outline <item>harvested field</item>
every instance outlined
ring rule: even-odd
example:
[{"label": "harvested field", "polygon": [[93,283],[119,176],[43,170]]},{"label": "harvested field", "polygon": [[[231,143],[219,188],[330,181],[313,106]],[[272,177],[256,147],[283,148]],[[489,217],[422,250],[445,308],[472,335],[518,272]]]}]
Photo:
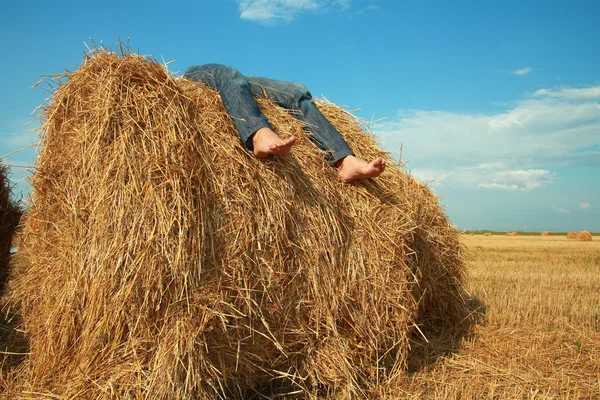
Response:
[{"label": "harvested field", "polygon": [[600,399],[600,258],[600,242],[586,243],[568,240],[563,236],[537,236],[500,237],[484,238],[480,236],[463,238],[468,250],[467,267],[468,271],[467,288],[484,312],[479,325],[474,328],[469,338],[452,346],[452,340],[423,344],[418,360],[423,363],[429,355],[431,361],[406,378],[389,393],[390,399]]},{"label": "harvested field", "polygon": [[[243,146],[217,94],[206,87],[169,76],[160,65],[137,55],[119,56],[101,51],[64,80],[46,109],[42,149],[32,183],[34,195],[21,237],[23,265],[15,270],[10,305],[22,317],[30,353],[7,382],[6,392],[17,397],[35,397],[37,392],[60,398],[246,399],[253,396],[293,394],[297,397],[372,398],[405,373],[410,353],[409,340],[423,332],[445,332],[466,318],[462,284],[464,260],[457,233],[440,209],[436,196],[388,158],[389,166],[381,177],[349,185],[341,183],[292,115],[264,99],[258,103],[281,136],[295,135],[299,138],[291,155],[258,161]],[[368,160],[382,154],[371,136],[360,129],[355,118],[335,105],[321,103],[320,108],[360,156]]]}]

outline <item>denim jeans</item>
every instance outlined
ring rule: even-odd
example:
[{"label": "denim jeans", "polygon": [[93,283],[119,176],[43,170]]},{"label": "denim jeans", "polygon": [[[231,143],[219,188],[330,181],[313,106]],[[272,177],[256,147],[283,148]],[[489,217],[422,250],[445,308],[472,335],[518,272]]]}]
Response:
[{"label": "denim jeans", "polygon": [[225,107],[237,128],[243,143],[252,150],[252,137],[256,131],[264,127],[272,128],[268,120],[260,111],[254,99],[254,95],[271,98],[277,105],[295,111],[296,117],[305,123],[306,128],[310,134],[310,138],[319,148],[325,152],[325,158],[333,165],[339,160],[353,153],[348,144],[334,127],[321,113],[316,106],[310,93],[306,87],[298,83],[288,82],[258,77],[245,77],[234,68],[228,66],[216,64],[208,64],[199,66],[190,66],[183,75],[190,80],[202,82],[218,91]]}]

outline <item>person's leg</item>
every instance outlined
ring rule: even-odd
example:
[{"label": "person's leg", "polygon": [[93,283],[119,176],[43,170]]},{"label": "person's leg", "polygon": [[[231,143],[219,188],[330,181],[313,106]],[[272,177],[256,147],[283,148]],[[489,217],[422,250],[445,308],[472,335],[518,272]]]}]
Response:
[{"label": "person's leg", "polygon": [[242,141],[259,159],[271,154],[285,154],[289,152],[291,147],[295,142],[295,137],[281,139],[276,135],[266,117],[260,111],[254,99],[252,91],[246,78],[234,68],[218,64],[208,64],[204,65],[188,67],[183,76],[193,81],[202,82],[218,91],[225,107],[237,128]]},{"label": "person's leg", "polygon": [[306,124],[312,141],[322,150],[326,152],[325,158],[334,166],[338,168],[338,176],[346,183],[357,179],[375,177],[381,174],[385,168],[385,162],[380,156],[369,162],[365,161],[356,157],[347,143],[337,130],[317,108],[311,94],[303,84],[275,80],[267,78],[255,77],[247,78],[255,95],[271,97],[274,102],[282,107],[296,111],[296,116]]},{"label": "person's leg", "polygon": [[270,98],[281,107],[295,111],[297,118],[305,123],[310,134],[310,139],[322,150],[326,152],[325,157],[330,163],[333,166],[345,157],[349,155],[354,155],[348,144],[336,129],[318,109],[315,104],[311,94],[305,86],[299,83],[282,81],[259,77],[249,77],[248,80],[252,90],[256,95]]}]

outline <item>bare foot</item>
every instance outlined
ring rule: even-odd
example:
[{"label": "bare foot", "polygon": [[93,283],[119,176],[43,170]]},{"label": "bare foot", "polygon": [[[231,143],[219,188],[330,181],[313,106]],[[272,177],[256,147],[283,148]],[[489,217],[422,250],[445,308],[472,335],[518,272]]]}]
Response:
[{"label": "bare foot", "polygon": [[338,167],[338,176],[346,183],[363,178],[371,178],[379,176],[385,170],[385,161],[380,157],[378,157],[369,163],[352,155],[351,155],[344,158],[336,163],[336,167]]},{"label": "bare foot", "polygon": [[281,138],[268,127],[265,127],[260,129],[254,134],[252,138],[254,150],[254,154],[256,158],[264,158],[271,154],[286,154],[290,152],[291,148],[296,143],[296,136],[291,136],[284,139]]}]

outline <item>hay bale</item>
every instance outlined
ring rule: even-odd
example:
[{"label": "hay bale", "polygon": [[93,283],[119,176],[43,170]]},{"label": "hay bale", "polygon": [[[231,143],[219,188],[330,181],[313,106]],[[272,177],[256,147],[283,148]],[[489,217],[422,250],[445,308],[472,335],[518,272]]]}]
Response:
[{"label": "hay bale", "polygon": [[592,240],[592,236],[590,233],[590,232],[584,230],[577,233],[576,238],[576,240],[583,241],[590,241]]},{"label": "hay bale", "polygon": [[491,232],[490,232],[485,232],[483,235],[488,237],[493,235],[492,234]]},{"label": "hay bale", "polygon": [[475,233],[471,232],[470,234],[469,232],[469,236],[475,236]]},{"label": "hay bale", "polygon": [[569,231],[567,235],[567,239],[576,239],[577,237],[577,233],[572,231]]},{"label": "hay bale", "polygon": [[546,231],[545,231],[541,233],[541,237],[542,236],[546,237],[549,236],[549,233]]},{"label": "hay bale", "polygon": [[[87,59],[54,93],[45,114],[38,167],[32,179],[33,197],[21,239],[29,262],[13,281],[14,303],[20,307],[31,350],[17,388],[69,398],[247,398],[261,389],[271,396],[296,391],[306,397],[324,392],[336,397],[363,398],[404,373],[410,338],[417,325],[444,330],[464,318],[463,280],[464,260],[458,234],[441,210],[435,195],[388,159],[389,166],[381,177],[352,184],[341,183],[293,116],[267,100],[259,100],[260,107],[282,136],[297,135],[298,142],[290,155],[259,161],[241,145],[236,129],[215,92],[202,85],[171,77],[161,65],[134,54],[122,57],[102,50]],[[369,159],[381,154],[372,136],[364,133],[351,115],[332,104],[320,104],[323,113],[342,132],[358,156]]]},{"label": "hay bale", "polygon": [[13,238],[19,222],[22,212],[20,207],[11,196],[12,188],[8,175],[8,167],[0,161],[0,295],[3,293],[6,281],[10,273],[10,268],[11,250],[13,243]]},{"label": "hay bale", "polygon": [[508,232],[507,231],[506,236],[517,236],[517,232],[513,231],[512,232]]}]

